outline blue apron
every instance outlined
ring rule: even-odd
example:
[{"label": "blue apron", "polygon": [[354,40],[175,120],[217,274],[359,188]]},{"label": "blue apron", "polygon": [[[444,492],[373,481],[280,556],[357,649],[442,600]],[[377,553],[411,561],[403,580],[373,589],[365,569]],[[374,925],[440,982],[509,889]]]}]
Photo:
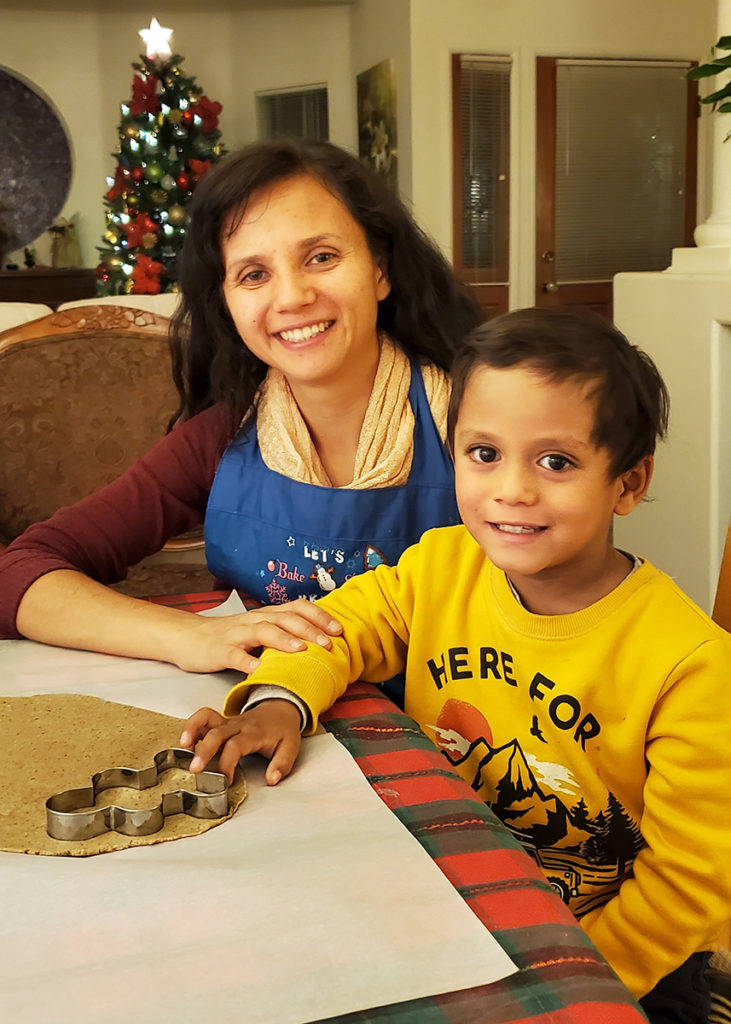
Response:
[{"label": "blue apron", "polygon": [[455,497],[453,466],[431,415],[420,370],[412,362],[409,400],[415,416],[413,461],[408,481],[400,486],[358,490],[332,488],[298,482],[267,468],[260,453],[255,420],[251,420],[238,432],[220,461],[209,497],[205,521],[205,542],[208,567],[217,578],[267,604],[277,604],[303,597],[313,599],[324,595],[349,578],[383,563],[394,564],[406,548],[417,541],[425,530],[460,523]]}]

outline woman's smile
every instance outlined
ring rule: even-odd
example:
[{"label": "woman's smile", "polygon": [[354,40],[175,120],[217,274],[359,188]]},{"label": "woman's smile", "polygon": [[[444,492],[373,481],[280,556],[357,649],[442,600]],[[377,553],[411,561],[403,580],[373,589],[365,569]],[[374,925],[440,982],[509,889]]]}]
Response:
[{"label": "woman's smile", "polygon": [[328,330],[333,325],[334,321],[330,320],[299,327],[289,328],[276,332],[283,341],[290,343],[294,343],[308,340],[312,337],[322,334]]}]

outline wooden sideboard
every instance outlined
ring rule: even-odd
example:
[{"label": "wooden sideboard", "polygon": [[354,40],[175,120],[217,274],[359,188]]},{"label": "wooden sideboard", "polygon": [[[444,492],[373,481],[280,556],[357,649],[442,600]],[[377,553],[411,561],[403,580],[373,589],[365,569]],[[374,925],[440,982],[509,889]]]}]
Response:
[{"label": "wooden sideboard", "polygon": [[95,271],[91,268],[44,268],[26,270],[8,271],[0,271],[0,301],[27,302],[43,303],[54,309],[62,303],[96,296],[96,280]]}]

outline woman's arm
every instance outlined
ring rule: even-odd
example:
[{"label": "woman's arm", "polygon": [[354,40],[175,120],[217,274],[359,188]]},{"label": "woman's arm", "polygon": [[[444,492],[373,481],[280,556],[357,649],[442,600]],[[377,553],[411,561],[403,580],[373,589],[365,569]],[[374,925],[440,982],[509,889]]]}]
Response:
[{"label": "woman's arm", "polygon": [[[16,615],[23,595],[41,578],[58,570],[72,570],[104,584],[123,580],[129,566],[161,548],[168,539],[201,523],[217,463],[228,438],[224,416],[214,407],[176,428],[117,480],[74,505],[57,511],[48,521],[33,524],[0,555],[0,636],[17,637]],[[24,627],[33,627],[25,611]]]},{"label": "woman's arm", "polygon": [[176,428],[118,480],[68,509],[61,510],[46,522],[33,525],[0,556],[0,637],[25,637],[55,645],[167,661],[191,671],[213,671],[228,667],[249,673],[257,660],[246,652],[264,645],[295,651],[303,645],[294,641],[295,636],[327,645],[326,632],[333,632],[330,616],[306,602],[217,619],[203,618],[120,595],[101,584],[123,579],[129,565],[159,549],[169,537],[181,533],[202,521],[215,469],[230,432],[224,413],[214,407]]},{"label": "woman's arm", "polygon": [[187,671],[210,672],[230,667],[249,674],[259,665],[258,657],[249,653],[265,645],[289,653],[305,649],[304,639],[329,648],[331,642],[325,631],[335,635],[340,628],[326,611],[305,600],[273,608],[263,608],[225,617],[204,617],[122,595],[74,571],[59,570],[44,575],[27,590],[20,603],[17,618],[18,631],[25,637],[53,645],[146,659],[170,662]]}]

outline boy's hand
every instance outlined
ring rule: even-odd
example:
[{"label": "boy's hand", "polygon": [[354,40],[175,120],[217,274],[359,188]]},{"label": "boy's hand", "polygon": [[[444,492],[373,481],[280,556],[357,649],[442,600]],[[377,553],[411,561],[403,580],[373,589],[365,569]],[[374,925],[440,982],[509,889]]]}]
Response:
[{"label": "boy's hand", "polygon": [[219,752],[219,768],[231,784],[239,758],[250,753],[258,753],[271,760],[264,775],[268,785],[275,785],[291,771],[299,750],[301,718],[297,706],[285,699],[271,699],[262,702],[240,715],[228,718],[209,708],[199,709],[186,721],[179,745],[196,753],[189,769],[196,774],[204,769],[215,754]]}]

